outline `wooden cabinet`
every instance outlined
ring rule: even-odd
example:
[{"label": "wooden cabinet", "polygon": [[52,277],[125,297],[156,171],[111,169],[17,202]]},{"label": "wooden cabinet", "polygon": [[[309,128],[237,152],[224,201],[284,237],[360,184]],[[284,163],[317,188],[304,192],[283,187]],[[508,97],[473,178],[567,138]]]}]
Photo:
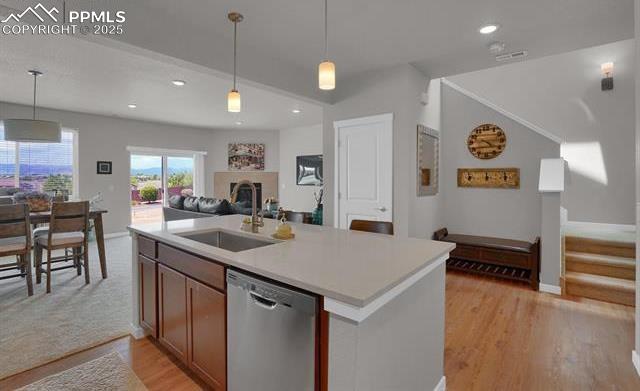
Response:
[{"label": "wooden cabinet", "polygon": [[187,277],[163,265],[158,265],[158,310],[159,328],[158,337],[159,341],[177,357],[181,360],[186,363],[188,354],[187,349]]},{"label": "wooden cabinet", "polygon": [[[203,380],[215,390],[226,390],[226,300],[224,290],[224,267],[216,263],[200,258],[159,243],[157,269],[158,341],[181,360]],[[150,260],[140,255],[141,279],[145,280],[145,272],[151,270]],[[141,307],[144,307],[144,297],[141,293]],[[192,276],[203,280],[197,282]]]},{"label": "wooden cabinet", "polygon": [[187,278],[187,312],[188,334],[188,366],[216,390],[226,390],[226,310],[224,294],[199,282]]},{"label": "wooden cabinet", "polygon": [[157,321],[157,263],[153,260],[139,254],[138,259],[139,283],[139,308],[140,326],[144,329],[154,338],[158,338]]}]

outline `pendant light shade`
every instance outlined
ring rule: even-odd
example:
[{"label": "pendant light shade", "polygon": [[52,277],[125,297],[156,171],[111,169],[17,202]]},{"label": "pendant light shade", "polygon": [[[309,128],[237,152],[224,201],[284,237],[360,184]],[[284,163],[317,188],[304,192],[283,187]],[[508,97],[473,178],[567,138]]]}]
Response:
[{"label": "pendant light shade", "polygon": [[235,113],[237,113],[241,111],[241,98],[240,93],[236,90],[234,89],[229,92],[227,98],[228,112]]},{"label": "pendant light shade", "polygon": [[318,85],[321,90],[335,90],[335,64],[328,59],[328,29],[327,25],[328,17],[328,9],[327,0],[324,0],[324,29],[325,51],[325,60],[319,64],[318,69]]},{"label": "pendant light shade", "polygon": [[325,61],[320,63],[318,69],[318,76],[319,88],[323,90],[331,90],[335,89],[335,64],[330,61]]},{"label": "pendant light shade", "polygon": [[36,120],[36,103],[37,79],[42,73],[35,70],[31,70],[27,72],[34,77],[33,108],[33,115],[32,119],[3,119],[4,135],[4,141],[25,142],[58,143],[61,141],[61,127],[59,123],[52,121]]},{"label": "pendant light shade", "polygon": [[227,98],[227,108],[228,112],[235,113],[241,112],[241,98],[240,94],[237,89],[236,77],[237,53],[237,24],[243,20],[243,15],[233,12],[228,14],[228,18],[234,25],[234,42],[233,75],[233,86],[232,90],[228,93]]}]

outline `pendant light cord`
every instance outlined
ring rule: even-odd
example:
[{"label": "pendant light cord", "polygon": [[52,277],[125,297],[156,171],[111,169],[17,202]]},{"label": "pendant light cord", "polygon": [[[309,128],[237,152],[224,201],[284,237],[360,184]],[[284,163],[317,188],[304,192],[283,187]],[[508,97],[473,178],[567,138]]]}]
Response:
[{"label": "pendant light cord", "polygon": [[234,21],[234,56],[233,77],[233,89],[235,92],[236,88],[236,73],[237,53],[237,21]]},{"label": "pendant light cord", "polygon": [[325,60],[328,60],[328,29],[327,25],[328,17],[328,0],[325,0],[324,3],[325,7],[324,8],[324,29],[325,49]]},{"label": "pendant light cord", "polygon": [[33,74],[34,78],[34,83],[33,102],[33,120],[37,119],[36,118],[36,99],[37,81],[37,73],[35,73]]}]

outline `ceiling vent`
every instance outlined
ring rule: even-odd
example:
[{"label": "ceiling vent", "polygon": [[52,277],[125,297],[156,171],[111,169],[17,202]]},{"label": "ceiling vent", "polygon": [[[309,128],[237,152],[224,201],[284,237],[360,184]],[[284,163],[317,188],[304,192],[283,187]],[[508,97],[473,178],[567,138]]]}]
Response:
[{"label": "ceiling vent", "polygon": [[526,57],[529,53],[526,51],[517,51],[519,52],[514,52],[506,54],[496,56],[496,61],[500,62],[518,59]]}]

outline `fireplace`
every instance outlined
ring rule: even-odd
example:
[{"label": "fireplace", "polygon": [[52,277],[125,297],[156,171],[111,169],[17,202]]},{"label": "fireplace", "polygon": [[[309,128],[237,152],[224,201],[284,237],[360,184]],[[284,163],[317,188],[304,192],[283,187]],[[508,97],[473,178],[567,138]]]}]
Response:
[{"label": "fireplace", "polygon": [[[236,202],[245,201],[251,203],[252,199],[251,188],[248,184],[243,184],[238,191]],[[256,190],[256,196],[257,208],[259,211],[262,207],[262,183],[254,183]],[[230,187],[229,194],[231,194],[237,183],[231,182]]]}]

